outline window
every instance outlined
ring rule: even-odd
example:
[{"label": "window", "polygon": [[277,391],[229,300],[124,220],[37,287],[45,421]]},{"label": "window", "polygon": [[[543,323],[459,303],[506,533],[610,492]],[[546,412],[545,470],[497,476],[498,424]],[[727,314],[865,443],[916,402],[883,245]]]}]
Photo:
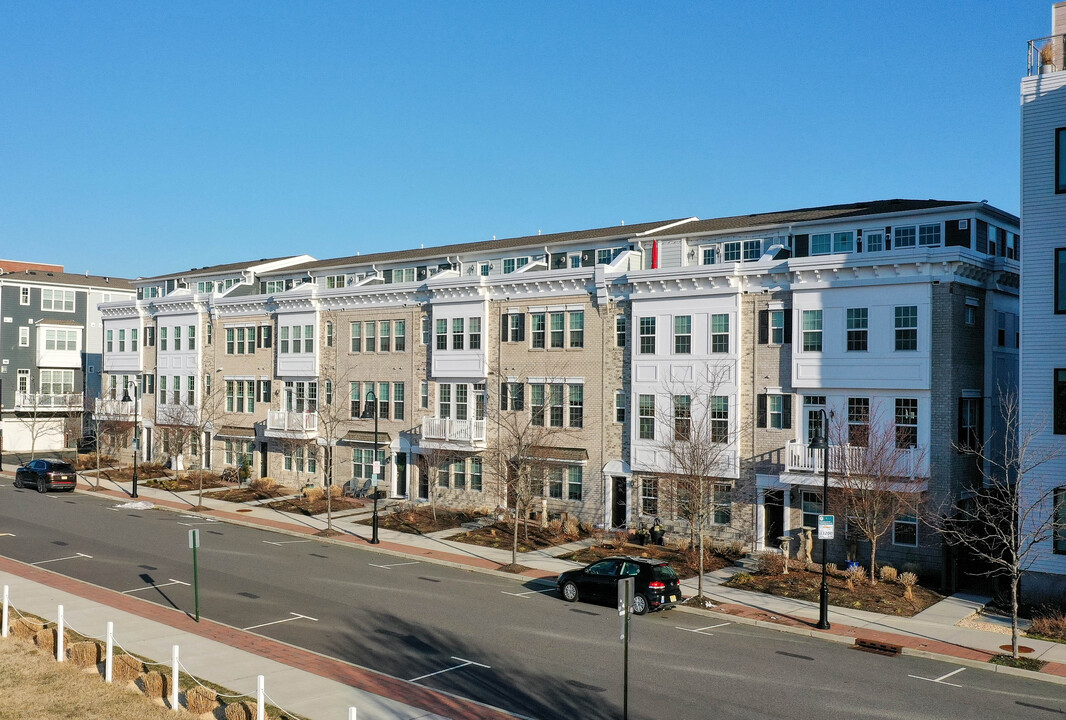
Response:
[{"label": "window", "polygon": [[106,330],[106,352],[110,353],[113,352],[114,342],[113,330]]},{"label": "window", "polygon": [[884,232],[876,231],[878,232],[868,232],[864,234],[865,248],[864,248],[866,252],[878,252],[884,250]]},{"label": "window", "polygon": [[704,247],[702,250],[702,265],[713,265],[716,261],[716,247]]},{"label": "window", "polygon": [[581,466],[569,466],[567,469],[567,499],[573,501],[579,501],[583,499],[583,472]]},{"label": "window", "polygon": [[525,342],[525,315],[521,313],[510,313],[505,316],[503,342]]},{"label": "window", "polygon": [[898,516],[893,525],[893,544],[913,547],[917,547],[917,517],[911,513]]},{"label": "window", "polygon": [[709,406],[711,421],[711,441],[717,443],[724,443],[728,442],[729,429],[729,408],[727,396],[711,396]]},{"label": "window", "polygon": [[642,395],[638,397],[639,426],[639,438],[647,440],[655,440],[655,395]]},{"label": "window", "polygon": [[895,311],[895,350],[900,351],[914,351],[918,349],[918,321],[917,306],[896,306]]},{"label": "window", "polygon": [[1066,248],[1056,248],[1054,256],[1054,312],[1058,314],[1066,313]]},{"label": "window", "polygon": [[641,482],[641,509],[643,514],[654,515],[658,514],[658,478],[644,478]]},{"label": "window", "polygon": [[542,349],[546,347],[546,338],[545,313],[533,313],[531,316],[531,344],[533,348],[538,348]]},{"label": "window", "polygon": [[367,321],[364,325],[365,329],[364,336],[364,344],[365,352],[371,353],[377,351],[377,321]]},{"label": "window", "polygon": [[544,426],[545,398],[545,385],[539,384],[530,384],[531,416],[531,424],[535,426]]},{"label": "window", "polygon": [[343,275],[330,275],[325,277],[325,283],[327,289],[345,288],[345,276]]},{"label": "window", "polygon": [[691,316],[676,316],[674,319],[674,354],[691,354]]},{"label": "window", "polygon": [[827,254],[831,252],[831,234],[827,233],[821,234],[812,234],[810,238],[810,251],[812,255]]},{"label": "window", "polygon": [[[21,347],[29,347],[30,331],[30,327],[19,327],[18,345]],[[111,343],[109,339],[109,351]],[[120,338],[121,336],[121,330],[120,332]]]},{"label": "window", "polygon": [[330,321],[325,322],[325,339],[327,347],[333,347],[334,339],[334,324]]},{"label": "window", "polygon": [[155,346],[155,327],[151,326],[145,327],[145,338],[147,346]]},{"label": "window", "polygon": [[615,421],[619,423],[624,423],[626,418],[626,395],[624,391],[618,390],[615,394]]},{"label": "window", "polygon": [[195,375],[191,375],[187,377],[186,402],[190,407],[195,405]]},{"label": "window", "polygon": [[[45,350],[68,351],[78,351],[79,330],[72,330],[45,329]],[[120,330],[119,350],[122,351],[125,344],[123,339],[124,331]]]},{"label": "window", "polygon": [[[249,413],[254,413],[255,387],[254,381],[236,380],[226,380],[226,412]],[[161,375],[160,380],[160,392],[165,394],[164,379]]]},{"label": "window", "polygon": [[1066,369],[1055,369],[1053,376],[1053,434],[1062,435],[1066,435]]},{"label": "window", "polygon": [[481,350],[481,318],[477,317],[473,317],[468,319],[469,347],[470,350]]},{"label": "window", "polygon": [[[120,329],[118,335],[118,348],[119,352],[125,352],[126,348],[126,342],[125,337],[126,333],[125,329]],[[55,350],[55,331],[48,331],[46,335],[51,334],[51,348],[46,345],[47,349]]]},{"label": "window", "polygon": [[833,234],[833,253],[850,252],[854,250],[854,233],[850,232],[838,232]]},{"label": "window", "polygon": [[168,328],[164,327],[159,327],[159,351],[167,351],[168,347]]},{"label": "window", "polygon": [[[196,326],[191,324],[188,328],[188,350],[196,350]],[[137,332],[135,328],[132,332],[131,345],[132,343],[132,349],[136,349]]]},{"label": "window", "polygon": [[[279,328],[279,353],[285,354],[289,353],[290,343],[290,328],[287,326],[283,326]],[[232,331],[227,328],[227,354],[232,354],[232,350],[230,349],[231,335]]]},{"label": "window", "polygon": [[714,485],[713,494],[713,523],[717,525],[727,525],[731,524],[732,516],[732,485],[727,483],[718,483]]},{"label": "window", "polygon": [[464,383],[458,383],[454,385],[455,395],[455,419],[460,420],[465,420],[469,419],[468,401],[468,386]]},{"label": "window", "polygon": [[846,347],[847,351],[868,351],[868,308],[848,308],[846,311],[847,333],[847,338]]},{"label": "window", "polygon": [[740,242],[727,242],[723,244],[723,262],[739,262],[741,258],[741,246]]},{"label": "window", "polygon": [[[350,322],[350,352],[357,353],[362,351],[362,322]],[[283,334],[286,328],[282,328]]]},{"label": "window", "polygon": [[754,240],[746,240],[743,244],[743,261],[754,261],[759,259],[761,255],[761,240],[756,239]]},{"label": "window", "polygon": [[421,319],[421,343],[424,345],[429,345],[431,341],[431,319],[427,316],[423,316]]},{"label": "window", "polygon": [[767,404],[768,426],[774,429],[780,429],[789,427],[790,423],[785,423],[785,396],[773,394],[767,396]]},{"label": "window", "polygon": [[508,410],[517,411],[524,409],[524,384],[516,382],[505,382],[501,384],[501,410]]},{"label": "window", "polygon": [[70,394],[74,392],[74,370],[47,370],[41,369],[39,376],[39,393],[46,395],[59,395]]},{"label": "window", "polygon": [[1053,551],[1057,554],[1066,554],[1066,486],[1057,488],[1053,492],[1053,510],[1054,514],[1053,527]]},{"label": "window", "polygon": [[613,258],[615,253],[615,248],[602,248],[596,250],[596,265],[602,265],[609,264]]},{"label": "window", "polygon": [[569,397],[568,402],[569,407],[568,420],[569,427],[574,428],[579,428],[583,427],[583,385],[579,384],[572,384],[568,386]]},{"label": "window", "polygon": [[803,351],[818,352],[822,351],[822,310],[802,310]]},{"label": "window", "polygon": [[1055,132],[1055,193],[1066,193],[1066,140],[1066,128],[1058,128]]},{"label": "window", "polygon": [[438,384],[438,418],[451,418],[451,385],[447,383]]},{"label": "window", "polygon": [[914,247],[916,243],[916,228],[913,226],[908,226],[904,227],[896,227],[893,232],[893,240],[895,248]]},{"label": "window", "polygon": [[390,391],[390,382],[378,383],[377,401],[378,399],[378,416],[383,419],[389,419]]},{"label": "window", "polygon": [[436,322],[436,350],[447,350],[448,344],[448,324],[447,319],[438,319]]},{"label": "window", "polygon": [[896,449],[902,449],[913,448],[917,446],[918,404],[918,400],[914,398],[896,398],[895,405]]},{"label": "window", "polygon": [[711,314],[711,353],[729,353],[729,314]]},{"label": "window", "polygon": [[772,344],[779,345],[783,344],[785,339],[785,319],[786,315],[784,310],[772,310],[768,312],[770,341]]},{"label": "window", "polygon": [[174,351],[180,351],[182,347],[182,335],[180,326],[175,326],[173,329],[173,347]]},{"label": "window", "polygon": [[640,343],[640,350],[641,354],[655,354],[656,350],[656,339],[655,335],[656,327],[656,318],[652,317],[642,317],[639,321]]},{"label": "window", "polygon": [[423,380],[420,384],[420,407],[423,409],[429,409],[429,383]]},{"label": "window", "polygon": [[550,348],[564,348],[565,320],[565,313],[550,313]]},{"label": "window", "polygon": [[42,302],[41,307],[42,310],[50,310],[62,312],[74,312],[75,308],[75,291],[49,288],[41,289]]},{"label": "window", "polygon": [[266,281],[265,286],[265,290],[266,294],[276,294],[284,291],[284,280],[272,280],[270,281]]},{"label": "window", "polygon": [[402,382],[392,382],[393,399],[393,420],[403,420],[405,412],[405,384]]},{"label": "window", "polygon": [[820,492],[804,490],[801,493],[801,504],[803,516],[802,522],[804,527],[817,529],[818,524],[818,517],[822,511],[822,500]]},{"label": "window", "polygon": [[673,400],[674,440],[679,441],[687,441],[691,439],[691,397],[688,395],[674,395]]},{"label": "window", "polygon": [[569,326],[569,348],[584,348],[584,311],[568,312]]},{"label": "window", "polygon": [[482,491],[483,485],[483,463],[481,458],[477,457],[473,457],[469,459],[470,467],[470,483],[469,490],[478,492]]},{"label": "window", "polygon": [[918,244],[921,246],[939,246],[941,243],[941,227],[939,223],[934,224],[926,224],[918,226]]},{"label": "window", "polygon": [[464,334],[465,320],[462,318],[452,318],[452,350],[462,350],[464,347]]},{"label": "window", "polygon": [[361,416],[361,384],[357,381],[350,381],[349,388],[350,418],[358,420]]},{"label": "window", "polygon": [[20,305],[30,305],[30,287],[20,287]]},{"label": "window", "polygon": [[507,258],[503,260],[503,273],[508,274],[514,272],[516,268],[516,263],[514,258]]},{"label": "window", "polygon": [[564,386],[561,384],[551,384],[549,387],[549,421],[551,427],[563,427],[563,390]]},{"label": "window", "polygon": [[491,266],[490,262],[479,262],[478,265],[479,275],[483,276],[487,276],[490,274]]},{"label": "window", "polygon": [[849,397],[847,401],[848,407],[848,444],[853,446],[864,447],[868,446],[870,415],[870,399],[866,397]]},{"label": "window", "polygon": [[979,451],[982,440],[982,399],[978,397],[964,397],[959,399],[958,433],[957,443],[959,451]]},{"label": "window", "polygon": [[562,499],[563,477],[563,469],[558,467],[553,467],[548,470],[546,479],[547,489],[547,497],[554,499]]},{"label": "window", "polygon": [[627,318],[623,315],[616,316],[615,325],[615,333],[616,347],[621,348],[626,347],[627,339]]}]

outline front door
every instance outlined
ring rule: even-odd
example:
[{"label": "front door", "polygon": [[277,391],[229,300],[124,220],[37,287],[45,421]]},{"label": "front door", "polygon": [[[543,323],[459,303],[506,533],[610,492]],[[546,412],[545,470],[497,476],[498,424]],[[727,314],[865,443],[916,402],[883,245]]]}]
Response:
[{"label": "front door", "polygon": [[627,479],[622,476],[614,476],[613,483],[612,527],[625,527],[627,522],[628,516]]},{"label": "front door", "polygon": [[766,490],[763,498],[764,514],[764,546],[768,548],[775,548],[780,546],[779,538],[783,534],[784,524],[784,494],[782,490]]},{"label": "front door", "polygon": [[266,442],[260,442],[260,467],[259,476],[262,478],[269,477],[268,464],[268,446]]}]

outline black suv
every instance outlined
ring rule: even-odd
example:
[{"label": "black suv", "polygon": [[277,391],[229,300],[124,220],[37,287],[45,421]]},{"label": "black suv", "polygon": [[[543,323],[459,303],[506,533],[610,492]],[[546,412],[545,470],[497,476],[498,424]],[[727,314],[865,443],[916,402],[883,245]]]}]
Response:
[{"label": "black suv", "polygon": [[28,484],[34,486],[39,492],[43,493],[53,489],[60,490],[73,491],[76,486],[76,470],[70,463],[60,460],[37,459],[17,469],[14,484],[15,488],[22,488]]},{"label": "black suv", "polygon": [[635,577],[635,587],[632,608],[634,613],[641,615],[650,610],[672,607],[682,600],[679,579],[676,573],[665,561],[632,557],[611,557],[593,563],[584,568],[563,572],[557,579],[557,587],[564,600],[573,602],[579,599],[597,601],[617,601],[617,581],[629,577]]}]

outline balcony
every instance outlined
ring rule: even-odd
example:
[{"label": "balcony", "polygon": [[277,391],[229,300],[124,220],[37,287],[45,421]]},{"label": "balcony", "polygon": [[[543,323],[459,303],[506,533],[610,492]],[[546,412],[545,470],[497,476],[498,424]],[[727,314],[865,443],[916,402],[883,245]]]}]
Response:
[{"label": "balcony", "polygon": [[423,444],[436,446],[447,445],[456,449],[473,449],[483,447],[486,439],[486,420],[461,420],[432,417],[434,418],[423,418],[421,432]]},{"label": "balcony", "polygon": [[309,412],[301,413],[283,411],[268,411],[265,432],[265,436],[286,438],[301,437],[310,438],[317,434],[318,414]]},{"label": "balcony", "polygon": [[42,393],[15,393],[15,410],[20,411],[62,411],[75,412],[83,410],[83,393],[46,394]]},{"label": "balcony", "polygon": [[1028,76],[1032,76],[1052,72],[1057,72],[1066,69],[1066,35],[1056,35],[1047,37],[1035,39],[1028,42]]},{"label": "balcony", "polygon": [[127,420],[132,421],[135,416],[135,401],[130,401],[124,402],[120,400],[108,399],[99,399],[95,401],[94,413],[97,418],[108,420]]},{"label": "balcony", "polygon": [[[831,475],[847,476],[852,472],[857,472],[868,465],[865,455],[868,451],[867,447],[846,445],[831,445],[829,449],[829,471]],[[825,455],[822,450],[811,450],[807,445],[797,441],[789,441],[786,446],[786,472],[805,472],[820,475],[824,470],[823,459]],[[878,465],[895,464],[896,476],[912,480],[928,476],[928,466],[924,448],[918,447],[897,451],[893,458],[876,461]]]}]

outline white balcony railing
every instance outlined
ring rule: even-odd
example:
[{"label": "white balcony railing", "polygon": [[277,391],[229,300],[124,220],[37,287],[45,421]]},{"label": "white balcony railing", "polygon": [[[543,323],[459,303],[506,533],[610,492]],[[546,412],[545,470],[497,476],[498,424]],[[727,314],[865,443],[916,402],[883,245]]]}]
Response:
[{"label": "white balcony railing", "polygon": [[[840,445],[831,445],[828,450],[830,474],[845,475],[861,471],[867,464],[864,456],[868,449],[862,446]],[[820,450],[812,450],[805,444],[798,441],[789,441],[786,446],[786,470],[803,472],[822,473],[824,469],[823,459],[826,454]],[[913,478],[926,476],[925,455],[923,448],[916,447],[897,451],[898,455],[892,459],[897,476]]]},{"label": "white balcony railing", "polygon": [[486,438],[486,420],[460,420],[434,417],[432,418],[424,418],[422,422],[422,437],[431,440],[438,440],[451,442],[466,443],[484,442]]},{"label": "white balcony railing", "polygon": [[57,410],[72,411],[79,411],[83,409],[83,393],[46,394],[42,393],[16,393],[15,400],[15,407],[19,410],[42,410],[53,411]]},{"label": "white balcony railing", "polygon": [[268,411],[267,418],[267,430],[310,433],[317,432],[318,418],[317,413],[299,413],[284,411]]},{"label": "white balcony railing", "polygon": [[120,400],[115,400],[107,398],[96,399],[94,410],[95,414],[99,417],[104,418],[128,418],[132,419],[135,414],[135,403],[133,400],[124,402]]}]

